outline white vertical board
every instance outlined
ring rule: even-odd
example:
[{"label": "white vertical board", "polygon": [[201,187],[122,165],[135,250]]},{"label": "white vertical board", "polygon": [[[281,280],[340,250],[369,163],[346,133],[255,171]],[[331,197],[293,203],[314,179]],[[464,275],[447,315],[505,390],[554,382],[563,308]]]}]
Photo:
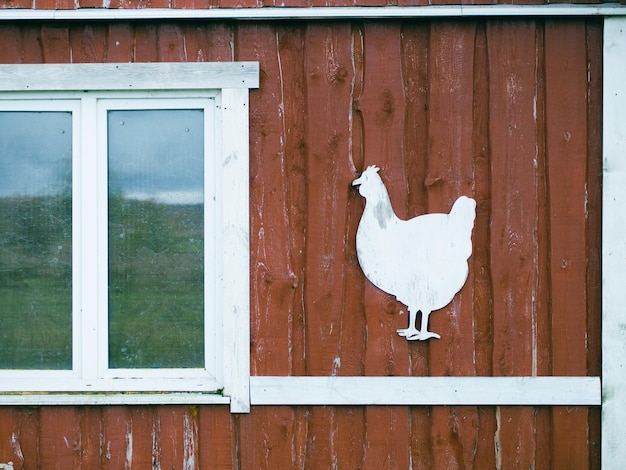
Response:
[{"label": "white vertical board", "polygon": [[223,141],[221,167],[222,167],[221,190],[223,204],[220,216],[222,220],[222,254],[223,286],[222,309],[224,325],[224,355],[234,359],[224,363],[225,382],[224,393],[231,397],[231,413],[246,413],[250,411],[250,395],[249,388],[250,366],[249,351],[250,347],[249,258],[249,188],[248,89],[222,89],[222,137]]},{"label": "white vertical board", "polygon": [[626,88],[623,83],[626,72],[626,17],[606,18],[604,28],[603,117],[604,124],[603,137],[603,218],[602,265],[603,298],[602,329],[603,333],[602,400],[602,468],[611,469],[622,468],[626,459],[626,444],[623,438],[623,427],[626,422],[626,237],[626,120],[622,117],[626,105]]}]

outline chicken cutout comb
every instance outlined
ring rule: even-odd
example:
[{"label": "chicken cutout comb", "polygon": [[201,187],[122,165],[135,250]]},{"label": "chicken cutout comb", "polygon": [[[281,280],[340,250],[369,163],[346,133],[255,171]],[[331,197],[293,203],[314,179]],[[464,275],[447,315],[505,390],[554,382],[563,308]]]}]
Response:
[{"label": "chicken cutout comb", "polygon": [[[466,282],[468,274],[468,260],[472,253],[471,235],[474,226],[476,202],[471,198],[462,195],[455,201],[449,214],[435,213],[420,215],[408,220],[402,220],[395,215],[386,187],[378,174],[379,168],[373,165],[366,168],[360,176],[351,183],[367,201],[356,234],[356,247],[358,260],[362,270],[368,280],[381,290],[394,296],[409,308],[409,328],[396,330],[398,334],[409,340],[426,340],[432,338],[440,338],[439,334],[428,331],[429,314],[448,305]],[[416,328],[417,313],[421,313],[421,329]]]}]

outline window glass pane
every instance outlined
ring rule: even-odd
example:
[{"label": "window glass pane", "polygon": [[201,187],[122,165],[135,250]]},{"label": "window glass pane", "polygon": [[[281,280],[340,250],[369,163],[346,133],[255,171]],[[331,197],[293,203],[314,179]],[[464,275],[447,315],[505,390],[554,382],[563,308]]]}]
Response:
[{"label": "window glass pane", "polygon": [[0,369],[72,369],[72,301],[71,280],[72,230],[71,211],[72,117],[70,112],[32,112],[2,111],[0,115]]},{"label": "window glass pane", "polygon": [[203,181],[204,139],[202,110],[110,110],[108,114],[109,204],[109,366],[113,368],[204,367],[203,284],[204,271],[203,266]]}]

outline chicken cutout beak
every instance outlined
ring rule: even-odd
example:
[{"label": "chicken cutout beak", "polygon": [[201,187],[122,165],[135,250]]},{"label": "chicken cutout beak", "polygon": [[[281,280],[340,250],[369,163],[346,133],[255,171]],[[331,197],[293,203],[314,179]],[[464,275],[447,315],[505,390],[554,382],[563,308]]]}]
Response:
[{"label": "chicken cutout beak", "polygon": [[354,180],[353,179],[352,186],[357,186],[363,183],[362,182],[361,177],[360,176],[359,178],[358,178]]}]

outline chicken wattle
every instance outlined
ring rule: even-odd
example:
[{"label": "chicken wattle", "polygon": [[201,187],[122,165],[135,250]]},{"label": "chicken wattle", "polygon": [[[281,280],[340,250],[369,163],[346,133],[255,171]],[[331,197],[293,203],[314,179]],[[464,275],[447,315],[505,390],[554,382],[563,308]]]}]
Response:
[{"label": "chicken wattle", "polygon": [[[351,185],[359,187],[359,192],[366,199],[365,208],[357,230],[356,243],[358,261],[367,279],[380,289],[394,296],[409,308],[409,328],[397,330],[398,334],[409,340],[425,340],[431,338],[441,338],[438,334],[428,331],[428,320],[431,312],[442,308],[448,304],[465,283],[468,275],[468,260],[472,252],[471,236],[474,224],[476,201],[463,195],[455,201],[449,214],[435,213],[418,216],[408,220],[400,220],[393,210],[388,193],[378,173],[380,168],[371,165]],[[421,329],[416,328],[417,312],[421,312]]]}]

